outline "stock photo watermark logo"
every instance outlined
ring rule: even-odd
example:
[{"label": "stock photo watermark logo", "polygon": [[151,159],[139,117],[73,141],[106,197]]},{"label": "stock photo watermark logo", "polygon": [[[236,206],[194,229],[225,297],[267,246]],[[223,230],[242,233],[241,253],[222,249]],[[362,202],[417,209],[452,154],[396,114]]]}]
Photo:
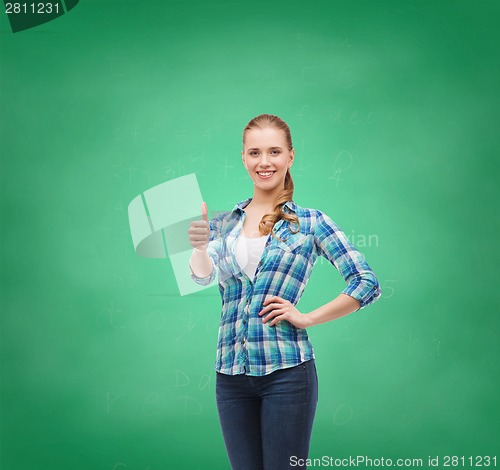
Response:
[{"label": "stock photo watermark logo", "polygon": [[21,2],[9,2],[4,0],[5,12],[7,16],[13,33],[19,32],[25,30],[30,29],[58,18],[73,9],[79,2],[79,0],[58,0],[46,2],[27,1]]}]

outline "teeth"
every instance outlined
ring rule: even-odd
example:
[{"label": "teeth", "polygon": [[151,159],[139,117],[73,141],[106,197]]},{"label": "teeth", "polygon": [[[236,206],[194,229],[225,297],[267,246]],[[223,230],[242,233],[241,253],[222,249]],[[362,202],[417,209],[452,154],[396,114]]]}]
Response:
[{"label": "teeth", "polygon": [[260,172],[257,173],[263,176],[268,176],[272,174],[273,172],[264,173]]}]

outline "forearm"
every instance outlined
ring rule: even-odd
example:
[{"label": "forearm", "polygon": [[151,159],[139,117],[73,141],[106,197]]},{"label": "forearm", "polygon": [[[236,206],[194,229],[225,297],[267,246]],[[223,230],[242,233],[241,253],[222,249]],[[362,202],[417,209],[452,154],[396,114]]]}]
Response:
[{"label": "forearm", "polygon": [[326,304],[306,314],[310,322],[310,326],[328,322],[349,314],[359,309],[361,303],[349,295],[341,293],[338,297]]},{"label": "forearm", "polygon": [[213,267],[212,260],[208,254],[207,250],[200,250],[194,249],[190,259],[190,264],[192,272],[198,277],[202,278],[207,276],[211,274]]}]

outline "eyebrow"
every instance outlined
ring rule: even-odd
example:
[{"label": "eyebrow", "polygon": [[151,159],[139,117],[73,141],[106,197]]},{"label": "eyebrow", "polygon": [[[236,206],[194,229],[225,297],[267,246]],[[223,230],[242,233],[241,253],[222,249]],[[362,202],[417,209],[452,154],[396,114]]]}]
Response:
[{"label": "eyebrow", "polygon": [[[273,147],[268,148],[271,150],[272,149],[282,149],[281,147],[277,146]],[[257,150],[261,150],[258,148],[252,148],[248,149],[248,151]]]}]

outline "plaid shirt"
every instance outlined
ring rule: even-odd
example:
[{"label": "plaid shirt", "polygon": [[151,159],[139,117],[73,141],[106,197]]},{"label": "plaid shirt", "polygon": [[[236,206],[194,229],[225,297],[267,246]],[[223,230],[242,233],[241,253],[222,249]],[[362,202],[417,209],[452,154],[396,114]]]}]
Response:
[{"label": "plaid shirt", "polygon": [[[228,375],[244,374],[255,376],[266,375],[278,369],[292,367],[315,357],[313,348],[305,329],[298,328],[286,320],[272,326],[262,323],[262,316],[258,316],[265,299],[276,295],[296,305],[300,299],[309,279],[318,256],[324,256],[340,273],[348,285],[342,292],[360,301],[360,309],[376,301],[382,295],[378,280],[364,258],[335,223],[325,214],[319,210],[301,207],[292,201],[285,202],[282,211],[296,214],[300,222],[300,231],[294,235],[287,221],[280,219],[274,226],[276,236],[285,240],[280,242],[269,234],[262,256],[252,280],[239,266],[234,254],[234,245],[242,229],[246,213],[242,210],[253,198],[249,198],[237,204],[231,212],[224,212],[210,220],[210,240],[207,249],[215,267],[209,276],[202,278],[195,276],[191,269],[191,278],[200,285],[208,285],[214,281],[218,270],[218,281],[222,302],[222,311],[219,328],[215,370]],[[296,225],[292,223],[292,230],[297,230]]]}]

